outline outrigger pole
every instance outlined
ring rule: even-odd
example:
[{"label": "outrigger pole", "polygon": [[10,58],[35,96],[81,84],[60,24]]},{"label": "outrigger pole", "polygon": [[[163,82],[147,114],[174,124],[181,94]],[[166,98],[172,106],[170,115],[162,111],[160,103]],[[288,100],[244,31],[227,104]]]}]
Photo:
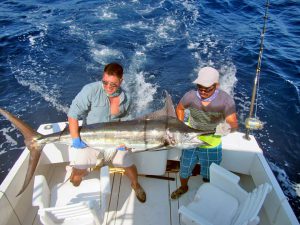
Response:
[{"label": "outrigger pole", "polygon": [[251,129],[252,130],[262,129],[263,125],[263,123],[257,119],[258,118],[253,117],[254,107],[255,104],[257,109],[256,99],[257,101],[256,97],[258,89],[259,80],[261,69],[261,65],[263,50],[263,46],[264,38],[266,30],[266,23],[267,23],[269,4],[270,6],[269,0],[266,0],[266,5],[265,9],[264,22],[263,30],[261,35],[260,48],[258,60],[254,82],[252,93],[251,103],[250,107],[249,116],[246,120],[245,122],[246,132],[244,137],[248,140],[250,140],[249,134]]}]

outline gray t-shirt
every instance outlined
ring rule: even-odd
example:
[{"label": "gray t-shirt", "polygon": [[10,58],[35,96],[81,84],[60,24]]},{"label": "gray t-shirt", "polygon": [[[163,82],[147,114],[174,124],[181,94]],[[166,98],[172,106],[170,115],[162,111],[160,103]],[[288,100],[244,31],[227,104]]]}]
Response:
[{"label": "gray t-shirt", "polygon": [[215,99],[214,99],[206,106],[202,105],[201,101],[197,95],[197,90],[192,90],[188,92],[184,95],[180,101],[185,109],[189,109],[190,111],[189,123],[191,127],[201,130],[205,131],[210,130],[214,130],[219,123],[224,121],[226,117],[236,112],[235,108],[235,104],[233,98],[224,91],[219,89],[219,92]]}]

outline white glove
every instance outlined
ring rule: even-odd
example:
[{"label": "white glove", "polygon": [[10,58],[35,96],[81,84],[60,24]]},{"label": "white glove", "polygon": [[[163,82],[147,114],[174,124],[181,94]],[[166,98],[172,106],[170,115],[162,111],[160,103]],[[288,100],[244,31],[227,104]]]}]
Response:
[{"label": "white glove", "polygon": [[231,128],[229,124],[225,121],[226,122],[223,122],[217,125],[215,134],[213,135],[216,135],[225,136],[231,132]]}]

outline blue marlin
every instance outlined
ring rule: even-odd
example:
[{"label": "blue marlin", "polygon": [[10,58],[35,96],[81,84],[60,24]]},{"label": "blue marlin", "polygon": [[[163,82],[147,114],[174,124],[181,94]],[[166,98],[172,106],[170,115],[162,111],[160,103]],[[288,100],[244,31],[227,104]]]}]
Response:
[{"label": "blue marlin", "polygon": [[[197,137],[200,135],[214,133],[214,131],[203,132],[192,128],[186,125],[177,119],[173,103],[170,95],[166,92],[165,106],[159,110],[142,117],[133,120],[112,122],[101,123],[83,126],[80,131],[81,139],[91,147],[97,148],[100,151],[110,151],[121,143],[126,145],[132,152],[155,151],[167,150],[174,148],[180,149],[196,147],[205,144]],[[30,152],[30,157],[26,176],[22,187],[17,196],[21,194],[27,187],[33,176],[39,160],[42,151],[45,145],[51,143],[58,143],[70,145],[72,142],[68,127],[61,132],[54,133],[49,135],[43,135],[34,130],[32,127],[6,110],[0,108],[0,113],[5,117],[23,134],[25,144]]]}]

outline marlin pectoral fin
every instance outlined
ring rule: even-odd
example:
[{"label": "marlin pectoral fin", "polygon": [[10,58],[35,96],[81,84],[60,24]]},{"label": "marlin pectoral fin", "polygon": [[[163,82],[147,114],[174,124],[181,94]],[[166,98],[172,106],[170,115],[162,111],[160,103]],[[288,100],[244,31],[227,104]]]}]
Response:
[{"label": "marlin pectoral fin", "polygon": [[139,152],[143,152],[150,151],[148,152],[157,151],[161,151],[166,150],[171,148],[171,146],[163,144],[150,148],[148,148],[142,151],[137,151]]}]

